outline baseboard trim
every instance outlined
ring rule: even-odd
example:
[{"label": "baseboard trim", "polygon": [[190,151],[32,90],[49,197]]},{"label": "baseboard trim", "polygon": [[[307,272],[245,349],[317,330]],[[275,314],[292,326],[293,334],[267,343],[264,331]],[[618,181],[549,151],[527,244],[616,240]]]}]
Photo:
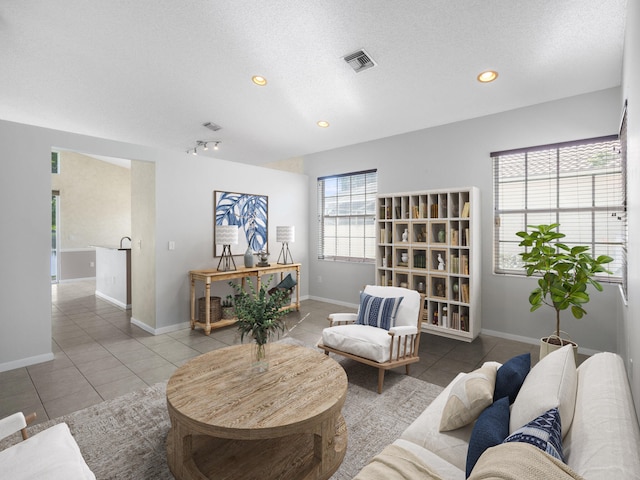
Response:
[{"label": "baseboard trim", "polygon": [[126,309],[131,309],[131,304],[126,304],[116,299],[102,293],[96,290],[95,295],[100,298],[121,308]]},{"label": "baseboard trim", "polygon": [[[502,332],[486,329],[482,329],[480,333],[500,338],[517,341],[534,345],[539,345],[540,339],[510,334]],[[601,351],[586,348],[578,346],[578,353],[591,356]]]},{"label": "baseboard trim", "polygon": [[159,335],[163,334],[170,333],[190,327],[190,322],[184,322],[156,329],[141,321],[132,317],[130,321],[133,324],[137,326],[145,331],[154,335]]},{"label": "baseboard trim", "polygon": [[345,307],[357,309],[359,308],[359,305],[346,302],[339,301],[337,300],[320,297],[314,296],[309,296],[308,298],[312,300],[320,301],[325,303],[329,303]]},{"label": "baseboard trim", "polygon": [[2,372],[33,365],[53,360],[55,355],[51,352],[52,353],[48,353],[25,358],[11,361],[10,362],[0,363],[0,372]]}]

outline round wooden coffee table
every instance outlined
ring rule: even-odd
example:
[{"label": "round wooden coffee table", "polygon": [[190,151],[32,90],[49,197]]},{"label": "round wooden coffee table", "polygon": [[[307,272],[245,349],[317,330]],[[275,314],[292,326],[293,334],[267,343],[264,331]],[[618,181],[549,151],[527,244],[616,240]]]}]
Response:
[{"label": "round wooden coffee table", "polygon": [[347,431],[341,412],[347,393],[347,377],[342,367],[328,356],[308,348],[272,342],[269,346],[269,371],[255,374],[250,369],[251,345],[239,345],[216,350],[193,359],[175,371],[167,384],[167,403],[171,426],[167,439],[167,462],[176,479],[280,479],[284,480],[327,479],[337,470],[346,453]]}]

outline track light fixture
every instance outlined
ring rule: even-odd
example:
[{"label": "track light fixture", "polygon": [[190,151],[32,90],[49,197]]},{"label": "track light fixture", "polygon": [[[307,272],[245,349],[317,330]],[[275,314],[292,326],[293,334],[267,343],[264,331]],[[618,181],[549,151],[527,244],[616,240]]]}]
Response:
[{"label": "track light fixture", "polygon": [[196,143],[195,147],[192,149],[188,149],[185,153],[190,153],[194,155],[197,155],[197,148],[202,147],[202,150],[207,151],[209,150],[208,144],[211,143],[213,144],[213,149],[215,150],[219,150],[219,145],[222,141],[203,141],[198,140]]}]

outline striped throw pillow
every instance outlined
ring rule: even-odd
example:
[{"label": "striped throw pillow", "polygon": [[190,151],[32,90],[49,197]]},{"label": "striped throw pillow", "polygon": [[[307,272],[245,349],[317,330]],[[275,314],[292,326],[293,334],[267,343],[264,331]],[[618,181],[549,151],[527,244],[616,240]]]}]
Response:
[{"label": "striped throw pillow", "polygon": [[395,319],[400,303],[404,297],[394,297],[384,298],[372,296],[365,293],[360,293],[360,305],[358,315],[357,324],[368,325],[388,330],[395,325]]}]

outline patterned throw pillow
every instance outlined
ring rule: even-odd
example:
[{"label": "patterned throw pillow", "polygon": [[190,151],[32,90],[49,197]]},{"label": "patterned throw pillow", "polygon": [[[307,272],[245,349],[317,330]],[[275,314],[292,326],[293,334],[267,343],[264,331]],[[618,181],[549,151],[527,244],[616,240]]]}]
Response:
[{"label": "patterned throw pillow", "polygon": [[506,362],[498,369],[496,379],[494,394],[494,401],[508,395],[510,403],[513,403],[530,370],[531,361],[529,352],[512,358]]},{"label": "patterned throw pillow", "polygon": [[388,330],[395,325],[395,319],[400,303],[404,297],[396,297],[382,298],[369,295],[364,292],[360,294],[360,305],[358,313],[357,324],[368,325]]},{"label": "patterned throw pillow", "polygon": [[467,374],[458,381],[452,388],[442,413],[439,429],[440,432],[454,430],[466,425],[476,420],[482,411],[487,407],[493,403],[493,397],[496,375],[496,364],[492,365],[486,365],[479,369]]},{"label": "patterned throw pillow", "polygon": [[528,443],[537,447],[565,463],[562,447],[561,420],[558,408],[554,408],[549,410],[526,425],[517,430],[506,438],[503,443],[512,442],[519,442]]},{"label": "patterned throw pillow", "polygon": [[487,449],[502,443],[509,434],[509,418],[510,414],[508,397],[504,397],[494,402],[481,413],[473,428],[469,443],[466,462],[466,478],[468,478],[476,463],[482,454]]}]

